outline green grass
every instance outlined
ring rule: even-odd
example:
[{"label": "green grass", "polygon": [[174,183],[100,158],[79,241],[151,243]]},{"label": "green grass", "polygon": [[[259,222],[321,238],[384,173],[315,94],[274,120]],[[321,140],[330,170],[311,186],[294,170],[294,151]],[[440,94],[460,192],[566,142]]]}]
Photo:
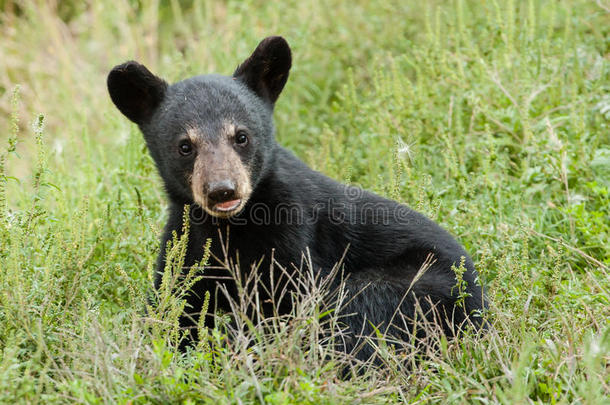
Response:
[{"label": "green grass", "polygon": [[[335,403],[610,403],[610,4],[606,1],[358,1],[96,2],[15,2],[0,1],[0,178],[0,403]],[[398,356],[382,346],[388,366],[345,381],[337,378],[343,359],[326,352],[316,339],[316,302],[306,302],[295,321],[277,325],[275,335],[249,329],[255,346],[230,341],[218,330],[210,331],[198,351],[184,356],[174,349],[179,298],[163,292],[164,310],[143,315],[166,204],[160,181],[139,132],[111,104],[104,84],[111,66],[135,58],[172,82],[193,74],[213,72],[229,74],[265,35],[284,35],[293,48],[294,69],[276,108],[277,138],[315,168],[336,179],[356,184],[414,207],[440,222],[467,247],[488,287],[492,328],[484,338],[467,337],[457,342],[440,342],[440,350],[405,370]]]}]

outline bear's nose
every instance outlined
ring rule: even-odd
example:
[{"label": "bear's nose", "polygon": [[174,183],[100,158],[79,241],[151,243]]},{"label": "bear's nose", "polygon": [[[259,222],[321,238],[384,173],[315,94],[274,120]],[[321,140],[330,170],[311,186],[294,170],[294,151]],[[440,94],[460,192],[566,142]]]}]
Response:
[{"label": "bear's nose", "polygon": [[218,203],[219,202],[231,201],[236,199],[235,192],[235,187],[234,183],[230,180],[221,180],[223,181],[213,182],[208,185],[208,198],[214,202]]}]

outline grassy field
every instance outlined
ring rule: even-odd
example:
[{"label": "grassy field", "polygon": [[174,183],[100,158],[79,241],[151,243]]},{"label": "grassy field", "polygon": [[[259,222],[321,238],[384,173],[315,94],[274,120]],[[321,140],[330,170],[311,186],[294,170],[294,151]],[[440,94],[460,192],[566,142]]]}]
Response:
[{"label": "grassy field", "polygon": [[[0,360],[0,403],[401,403],[610,403],[610,4],[607,0],[591,1],[316,1],[80,1],[0,1]],[[387,366],[344,381],[338,377],[345,359],[328,354],[316,343],[315,304],[268,336],[253,329],[255,345],[228,342],[219,330],[210,331],[200,350],[183,355],[175,350],[177,297],[164,295],[165,309],[143,316],[166,203],[159,179],[138,130],[113,107],[105,87],[106,74],[116,64],[135,58],[171,81],[210,71],[229,75],[265,35],[282,34],[293,47],[293,71],[276,109],[277,138],[316,170],[405,203],[435,219],[457,236],[470,252],[489,290],[491,330],[484,336],[441,343],[420,362],[406,361],[389,348],[381,347]]]}]

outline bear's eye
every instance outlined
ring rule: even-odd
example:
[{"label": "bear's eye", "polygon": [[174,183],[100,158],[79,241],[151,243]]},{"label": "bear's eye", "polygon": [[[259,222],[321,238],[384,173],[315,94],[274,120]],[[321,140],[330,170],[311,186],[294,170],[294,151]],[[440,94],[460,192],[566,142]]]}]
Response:
[{"label": "bear's eye", "polygon": [[189,141],[185,140],[179,143],[179,153],[184,156],[187,156],[191,154],[192,152],[192,145]]},{"label": "bear's eye", "polygon": [[247,145],[248,141],[248,137],[246,132],[242,130],[239,130],[236,134],[235,139],[235,143],[238,145],[243,146]]}]

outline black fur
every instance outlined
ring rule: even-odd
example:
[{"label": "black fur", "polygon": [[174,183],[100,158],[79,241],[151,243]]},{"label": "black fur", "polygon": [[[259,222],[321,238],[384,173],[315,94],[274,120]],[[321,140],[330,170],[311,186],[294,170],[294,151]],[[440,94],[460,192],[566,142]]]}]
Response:
[{"label": "black fur", "polygon": [[286,41],[279,37],[268,37],[259,44],[251,56],[238,67],[234,73],[234,77],[242,82],[262,98],[273,104],[279,96],[288,78],[289,71],[291,67],[291,51]]},{"label": "black fur", "polygon": [[163,98],[167,87],[167,83],[154,75],[144,66],[134,61],[129,61],[114,68],[109,75],[107,80],[110,97],[120,111],[127,117],[135,123],[140,124],[149,118]]},{"label": "black fur", "polygon": [[[343,311],[355,314],[344,319],[351,333],[372,334],[371,322],[384,331],[398,306],[406,317],[415,317],[416,300],[426,313],[435,305],[444,318],[439,324],[450,337],[468,317],[475,326],[482,326],[481,317],[469,315],[485,308],[483,290],[475,281],[477,275],[470,257],[456,240],[430,219],[398,203],[367,192],[345,186],[309,168],[291,153],[275,143],[272,116],[273,106],[286,82],[291,64],[290,48],[283,38],[271,37],[264,40],[231,77],[215,75],[196,76],[169,86],[135,61],[115,67],[108,77],[108,88],[113,101],[124,114],[139,125],[165,184],[170,203],[168,220],[162,239],[155,286],[159,286],[165,261],[165,246],[173,231],[181,233],[184,205],[189,204],[199,217],[192,223],[185,264],[190,267],[201,260],[206,239],[212,238],[212,255],[223,259],[221,241],[230,229],[229,257],[235,260],[238,253],[241,272],[246,273],[263,258],[259,268],[263,281],[269,280],[270,259],[273,248],[274,259],[288,269],[299,267],[303,253],[309,248],[313,269],[327,274],[345,252],[344,265],[346,288],[351,296],[357,295]],[[250,143],[247,149],[240,149],[239,156],[248,171],[253,190],[243,210],[229,219],[214,218],[195,205],[187,180],[194,163],[177,157],[177,145],[187,126],[200,129],[212,146],[219,142],[222,122],[228,119],[249,129]],[[182,321],[184,326],[194,325],[189,318],[197,319],[204,291],[210,290],[214,298],[211,307],[229,311],[228,301],[220,294],[214,294],[219,283],[224,283],[232,295],[238,294],[234,281],[219,280],[227,275],[224,270],[207,269],[205,273],[206,279],[195,285],[189,298],[191,308]],[[458,266],[463,257],[467,271],[463,275],[468,295],[461,306],[456,305],[458,294],[453,266]],[[435,261],[404,297],[419,269],[431,253]],[[388,331],[398,339],[409,339],[409,333],[395,328]],[[373,348],[365,346],[358,357],[369,358]],[[280,313],[289,313],[290,306],[285,299],[279,307]],[[358,340],[352,339],[346,343],[345,350],[351,350]],[[213,326],[213,316],[207,316],[206,325]],[[272,315],[272,309],[263,304],[265,314]]]}]

